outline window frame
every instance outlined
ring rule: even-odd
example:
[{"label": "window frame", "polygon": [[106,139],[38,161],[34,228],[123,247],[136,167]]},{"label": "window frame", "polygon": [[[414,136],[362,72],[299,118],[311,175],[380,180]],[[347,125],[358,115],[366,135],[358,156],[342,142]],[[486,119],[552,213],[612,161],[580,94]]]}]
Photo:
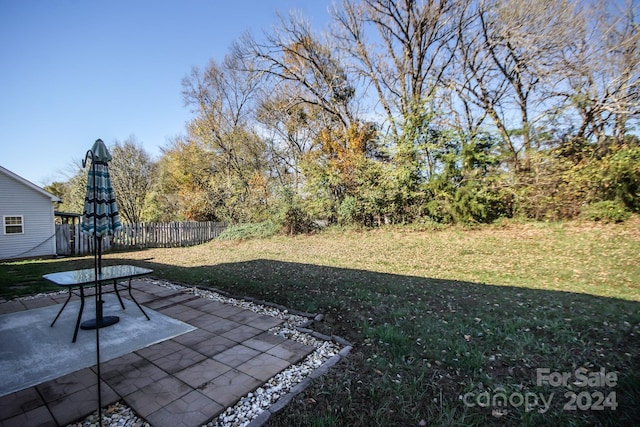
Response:
[{"label": "window frame", "polygon": [[[3,215],[3,229],[4,235],[24,235],[24,215]],[[7,232],[8,227],[20,227],[20,232]],[[11,224],[7,223],[7,219],[11,219],[9,218],[14,219],[19,218],[19,224],[15,223]]]}]

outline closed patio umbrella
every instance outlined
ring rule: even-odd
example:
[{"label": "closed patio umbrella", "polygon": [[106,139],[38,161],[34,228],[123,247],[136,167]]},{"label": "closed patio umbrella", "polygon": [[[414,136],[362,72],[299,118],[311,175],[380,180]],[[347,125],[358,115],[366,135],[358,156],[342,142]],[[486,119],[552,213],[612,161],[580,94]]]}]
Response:
[{"label": "closed patio umbrella", "polygon": [[97,279],[102,271],[102,237],[112,235],[122,227],[120,220],[114,192],[109,173],[108,163],[112,158],[107,148],[101,139],[98,139],[87,153],[82,166],[86,166],[87,159],[91,159],[91,166],[88,173],[84,210],[80,229],[82,233],[94,236],[94,263],[97,285],[96,317],[95,322],[89,321],[82,324],[83,329],[108,326],[118,321],[118,317],[112,316],[106,319],[102,315],[101,285]]},{"label": "closed patio umbrella", "polygon": [[121,227],[119,215],[114,193],[109,174],[108,163],[112,158],[107,148],[101,139],[98,139],[87,153],[83,162],[83,168],[90,158],[91,166],[88,173],[87,186],[82,222],[80,228],[82,233],[94,236],[94,272],[96,288],[95,309],[96,318],[81,324],[81,329],[96,329],[97,378],[99,426],[102,426],[101,401],[100,346],[99,337],[99,329],[117,323],[120,319],[116,316],[103,316],[102,288],[100,280],[102,272],[102,237],[112,235]]},{"label": "closed patio umbrella", "polygon": [[110,178],[108,167],[108,163],[112,158],[107,148],[101,139],[97,139],[91,150],[86,154],[85,163],[89,155],[91,155],[92,163],[88,175],[87,186],[81,230],[84,233],[99,238],[108,235],[112,235],[121,228],[121,224],[112,184]]}]

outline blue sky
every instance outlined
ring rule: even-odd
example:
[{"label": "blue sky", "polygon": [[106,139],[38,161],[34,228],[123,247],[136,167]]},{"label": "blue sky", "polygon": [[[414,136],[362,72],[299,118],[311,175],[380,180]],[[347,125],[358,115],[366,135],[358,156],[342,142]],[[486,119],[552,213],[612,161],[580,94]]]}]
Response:
[{"label": "blue sky", "polygon": [[116,140],[122,141],[133,135],[154,159],[160,156],[160,147],[167,146],[169,139],[184,133],[184,125],[192,116],[181,98],[181,80],[195,66],[203,68],[212,58],[221,62],[232,42],[248,31],[258,36],[278,23],[276,12],[286,15],[290,10],[300,11],[318,31],[327,23],[330,0],[111,0],[107,1],[55,0],[0,0],[0,165],[40,186],[66,179],[74,161],[82,158],[98,137],[110,145]]}]

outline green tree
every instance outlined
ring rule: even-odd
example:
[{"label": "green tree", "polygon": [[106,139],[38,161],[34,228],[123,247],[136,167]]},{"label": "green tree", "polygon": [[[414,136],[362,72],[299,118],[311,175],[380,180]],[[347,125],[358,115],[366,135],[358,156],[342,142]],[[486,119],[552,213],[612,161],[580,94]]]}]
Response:
[{"label": "green tree", "polygon": [[507,196],[501,191],[497,182],[499,158],[496,152],[497,140],[486,133],[472,137],[454,132],[437,132],[437,136],[440,141],[438,149],[434,150],[435,172],[425,186],[426,197],[425,210],[426,215],[439,222],[455,222],[459,223],[482,222],[490,222],[501,216],[510,216],[511,207]]},{"label": "green tree", "polygon": [[55,182],[45,187],[46,190],[60,198],[62,202],[57,204],[56,210],[71,213],[82,213],[84,208],[84,203],[86,192],[87,171],[81,167],[81,161],[79,160],[70,165],[68,174],[69,178],[63,182]]},{"label": "green tree", "polygon": [[158,179],[159,191],[154,194],[155,206],[155,218],[162,221],[173,220],[193,220],[198,221],[217,220],[215,212],[216,199],[212,195],[214,191],[210,182],[210,178],[213,173],[213,153],[206,147],[196,141],[177,138],[172,141],[170,146],[163,149],[163,155],[158,164]]}]

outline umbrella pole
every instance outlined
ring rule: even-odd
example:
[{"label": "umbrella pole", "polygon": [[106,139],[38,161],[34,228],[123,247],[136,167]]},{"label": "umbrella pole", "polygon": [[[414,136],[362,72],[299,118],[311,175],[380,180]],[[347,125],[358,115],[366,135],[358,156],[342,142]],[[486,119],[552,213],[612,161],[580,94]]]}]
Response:
[{"label": "umbrella pole", "polygon": [[[103,310],[103,304],[101,286],[101,282],[98,280],[96,284],[96,294],[98,298],[96,308],[96,327],[98,328],[102,327],[104,323]],[[96,247],[96,252],[95,259],[96,265],[95,269],[96,273],[96,277],[100,277],[102,273],[101,262],[102,254],[101,248],[102,236],[97,236],[95,241]]]},{"label": "umbrella pole", "polygon": [[[95,327],[96,335],[96,355],[97,361],[96,365],[97,369],[97,377],[98,411],[99,427],[102,427],[102,414],[101,410],[102,406],[101,393],[101,380],[100,357],[100,341],[99,333],[100,327]],[[102,311],[100,307],[102,301],[98,299],[98,294],[96,291],[96,319],[99,323],[101,317],[97,317],[98,315],[102,316]]]},{"label": "umbrella pole", "polygon": [[[98,416],[99,422],[98,426],[102,427],[102,414],[101,410],[102,406],[101,393],[101,381],[100,358],[100,349],[99,334],[100,326],[103,320],[102,299],[101,285],[99,280],[97,280],[96,285],[96,346],[97,368],[97,374],[98,382],[97,386],[98,400]],[[96,264],[95,271],[97,279],[101,273],[101,237],[97,237],[95,241],[96,247],[96,253],[95,260]]]},{"label": "umbrella pole", "polygon": [[[94,216],[93,232],[94,234],[94,271],[96,291],[95,311],[96,313],[96,356],[97,378],[98,415],[98,426],[102,427],[102,418],[101,383],[100,360],[100,336],[99,332],[102,319],[102,298],[99,277],[101,273],[101,237],[97,237],[97,224]],[[93,183],[93,212],[95,213],[97,209],[97,202],[96,197],[97,195],[94,152],[92,153]]]},{"label": "umbrella pole", "polygon": [[[97,225],[96,227],[95,216],[93,220],[94,264],[95,291],[96,337],[96,353],[97,379],[98,415],[99,427],[102,427],[101,396],[101,384],[100,361],[99,325],[101,321],[102,317],[101,297],[99,275],[101,272],[101,237],[97,237]],[[93,211],[95,214],[97,207],[96,192],[95,157],[93,152],[89,150],[85,159],[90,155],[92,162],[91,164],[93,180],[92,184],[93,190]]]}]

